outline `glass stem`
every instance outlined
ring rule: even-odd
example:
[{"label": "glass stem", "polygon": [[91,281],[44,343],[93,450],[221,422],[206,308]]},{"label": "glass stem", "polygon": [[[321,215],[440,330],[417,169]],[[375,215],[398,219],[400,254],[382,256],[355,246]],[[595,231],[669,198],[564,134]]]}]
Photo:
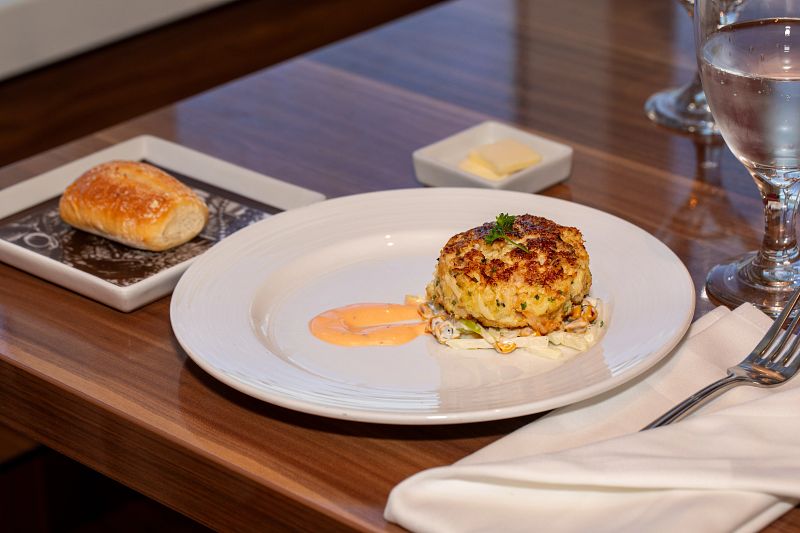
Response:
[{"label": "glass stem", "polygon": [[782,286],[795,281],[797,263],[800,256],[797,243],[796,228],[796,218],[800,188],[800,182],[792,181],[778,185],[754,172],[755,181],[761,193],[765,212],[765,233],[762,246],[751,265],[758,270],[751,273],[769,284]]},{"label": "glass stem", "polygon": [[682,87],[676,100],[682,108],[688,109],[690,112],[698,114],[707,114],[709,122],[713,120],[707,103],[706,98],[699,75],[699,73],[695,72],[692,80]]}]

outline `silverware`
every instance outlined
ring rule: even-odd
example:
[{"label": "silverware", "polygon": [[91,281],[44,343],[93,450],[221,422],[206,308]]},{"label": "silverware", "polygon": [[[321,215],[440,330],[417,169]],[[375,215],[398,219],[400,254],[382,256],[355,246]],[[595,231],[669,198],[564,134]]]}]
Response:
[{"label": "silverware", "polygon": [[778,317],[762,339],[754,349],[743,361],[727,370],[727,376],[705,387],[683,401],[642,429],[645,430],[663,426],[680,420],[715,398],[734,387],[741,385],[748,385],[762,387],[774,387],[786,382],[795,375],[800,367],[800,335],[797,334],[800,321],[800,312],[795,312],[800,306],[800,288],[793,294]]}]

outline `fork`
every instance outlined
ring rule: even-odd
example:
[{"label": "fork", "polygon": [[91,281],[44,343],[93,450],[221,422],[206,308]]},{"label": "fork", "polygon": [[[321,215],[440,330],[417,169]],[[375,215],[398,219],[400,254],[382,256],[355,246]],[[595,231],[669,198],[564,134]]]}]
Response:
[{"label": "fork", "polygon": [[760,387],[773,387],[783,384],[796,374],[800,366],[800,335],[797,334],[800,321],[800,312],[794,313],[800,306],[800,288],[793,293],[783,310],[765,335],[749,355],[737,365],[727,369],[727,376],[703,388],[674,407],[642,429],[646,430],[666,425],[680,420],[730,389],[740,385],[748,385]]}]

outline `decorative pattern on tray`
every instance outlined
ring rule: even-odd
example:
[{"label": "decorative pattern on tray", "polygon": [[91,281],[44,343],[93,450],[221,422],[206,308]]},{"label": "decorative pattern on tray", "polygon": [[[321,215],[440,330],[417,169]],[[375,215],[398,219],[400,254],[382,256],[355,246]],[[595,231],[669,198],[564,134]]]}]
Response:
[{"label": "decorative pattern on tray", "polygon": [[0,221],[0,238],[27,249],[103,279],[120,287],[129,286],[157,273],[203,253],[215,243],[237,231],[272,214],[279,213],[281,209],[263,204],[190,178],[169,169],[164,169],[197,192],[207,203],[209,210],[209,221],[201,233],[191,241],[167,251],[155,252],[135,249],[73,228],[62,221],[58,213],[58,197],[48,200]]}]

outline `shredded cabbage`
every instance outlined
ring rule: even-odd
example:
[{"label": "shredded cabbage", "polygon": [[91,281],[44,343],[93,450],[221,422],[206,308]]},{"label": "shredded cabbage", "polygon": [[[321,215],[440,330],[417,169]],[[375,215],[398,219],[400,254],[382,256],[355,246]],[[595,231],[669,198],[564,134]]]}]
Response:
[{"label": "shredded cabbage", "polygon": [[562,330],[554,331],[545,336],[519,336],[515,330],[493,328],[485,327],[474,321],[465,319],[453,320],[458,330],[468,335],[477,335],[481,337],[463,337],[439,339],[443,344],[453,348],[470,350],[481,349],[497,349],[498,340],[504,343],[514,343],[516,347],[534,355],[551,359],[559,359],[564,357],[570,352],[565,352],[564,348],[580,351],[585,351],[599,340],[601,330],[605,325],[604,311],[602,303],[599,299],[586,297],[584,303],[593,306],[597,312],[597,318],[581,333]]}]

